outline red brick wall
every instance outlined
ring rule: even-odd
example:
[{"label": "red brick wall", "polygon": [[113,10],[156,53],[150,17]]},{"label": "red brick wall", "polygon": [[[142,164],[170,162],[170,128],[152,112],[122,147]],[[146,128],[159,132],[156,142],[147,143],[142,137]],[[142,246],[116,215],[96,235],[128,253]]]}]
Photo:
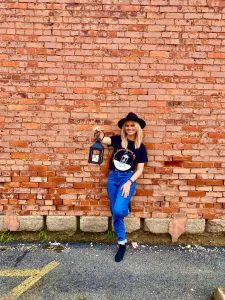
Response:
[{"label": "red brick wall", "polygon": [[88,151],[93,139],[93,127],[100,124],[107,134],[119,133],[116,122],[130,111],[136,112],[147,121],[144,140],[149,154],[149,162],[142,177],[138,182],[136,194],[132,201],[133,215],[140,217],[169,217],[178,211],[190,218],[223,218],[225,205],[225,144],[225,99],[225,0],[129,0],[125,1],[97,0],[60,0],[54,1],[40,0],[2,0],[0,4],[1,21],[0,32],[0,130],[1,134],[0,155],[0,210],[4,213],[11,209],[22,215],[110,215],[105,186],[109,153],[107,148],[104,163],[101,167],[100,186],[98,181],[99,167],[87,163]]}]

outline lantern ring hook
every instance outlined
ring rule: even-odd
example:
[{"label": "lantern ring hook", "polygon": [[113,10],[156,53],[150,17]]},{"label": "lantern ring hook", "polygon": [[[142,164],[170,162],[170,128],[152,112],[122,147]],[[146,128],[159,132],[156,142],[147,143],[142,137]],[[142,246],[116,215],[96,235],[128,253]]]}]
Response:
[{"label": "lantern ring hook", "polygon": [[97,136],[97,132],[94,132],[94,137],[96,141],[97,141],[97,140],[101,142],[105,136],[105,134],[103,130],[100,131],[103,133],[103,137],[102,138],[98,137]]}]

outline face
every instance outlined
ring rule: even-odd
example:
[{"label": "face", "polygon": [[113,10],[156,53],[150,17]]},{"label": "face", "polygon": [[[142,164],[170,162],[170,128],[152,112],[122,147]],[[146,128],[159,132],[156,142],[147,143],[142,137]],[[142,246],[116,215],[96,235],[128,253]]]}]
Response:
[{"label": "face", "polygon": [[125,131],[128,137],[135,137],[137,131],[135,127],[135,123],[132,121],[127,121],[125,124]]}]

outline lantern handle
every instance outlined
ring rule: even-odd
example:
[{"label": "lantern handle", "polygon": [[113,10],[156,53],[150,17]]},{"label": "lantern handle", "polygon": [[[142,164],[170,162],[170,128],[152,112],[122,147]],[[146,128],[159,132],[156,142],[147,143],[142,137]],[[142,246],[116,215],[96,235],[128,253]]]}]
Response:
[{"label": "lantern handle", "polygon": [[102,133],[103,131],[103,137],[101,138],[96,136],[97,132],[94,132],[94,137],[96,141],[100,141],[101,142],[105,136],[105,135],[104,131],[101,130]]}]

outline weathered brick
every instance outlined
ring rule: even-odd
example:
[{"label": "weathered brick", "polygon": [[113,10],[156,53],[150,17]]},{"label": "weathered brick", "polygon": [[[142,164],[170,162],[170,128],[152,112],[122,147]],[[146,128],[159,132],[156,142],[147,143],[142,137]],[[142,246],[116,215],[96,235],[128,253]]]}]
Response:
[{"label": "weathered brick", "polygon": [[186,232],[189,233],[195,234],[202,233],[205,231],[205,225],[206,223],[204,219],[188,219],[186,225]]},{"label": "weathered brick", "polygon": [[43,226],[44,225],[43,221],[43,217],[41,216],[19,216],[17,217],[20,225],[18,231],[36,231],[40,230]]},{"label": "weathered brick", "polygon": [[169,58],[170,55],[169,52],[163,51],[151,51],[150,53],[150,57],[156,57]]},{"label": "weathered brick", "polygon": [[10,141],[10,146],[15,147],[28,147],[28,145],[29,145],[27,141]]},{"label": "weathered brick", "polygon": [[5,225],[4,220],[4,216],[2,216],[4,215],[0,216],[0,232],[3,231],[7,231],[8,230]]},{"label": "weathered brick", "polygon": [[153,233],[168,233],[169,231],[169,225],[170,219],[166,218],[146,218],[144,222],[144,229],[145,231],[149,231]]},{"label": "weathered brick", "polygon": [[52,231],[76,231],[77,229],[77,218],[74,216],[48,216],[46,221],[47,229],[47,230]]},{"label": "weathered brick", "polygon": [[80,227],[81,231],[88,232],[104,232],[108,230],[108,218],[106,217],[85,216],[84,217],[83,215],[80,219]]},{"label": "weathered brick", "polygon": [[211,219],[213,220],[209,220],[207,221],[206,230],[208,232],[224,232],[225,230],[225,220],[223,219]]},{"label": "weathered brick", "polygon": [[140,218],[130,217],[129,218],[125,218],[124,222],[125,224],[126,232],[130,233],[140,229],[141,224],[140,222]]}]

